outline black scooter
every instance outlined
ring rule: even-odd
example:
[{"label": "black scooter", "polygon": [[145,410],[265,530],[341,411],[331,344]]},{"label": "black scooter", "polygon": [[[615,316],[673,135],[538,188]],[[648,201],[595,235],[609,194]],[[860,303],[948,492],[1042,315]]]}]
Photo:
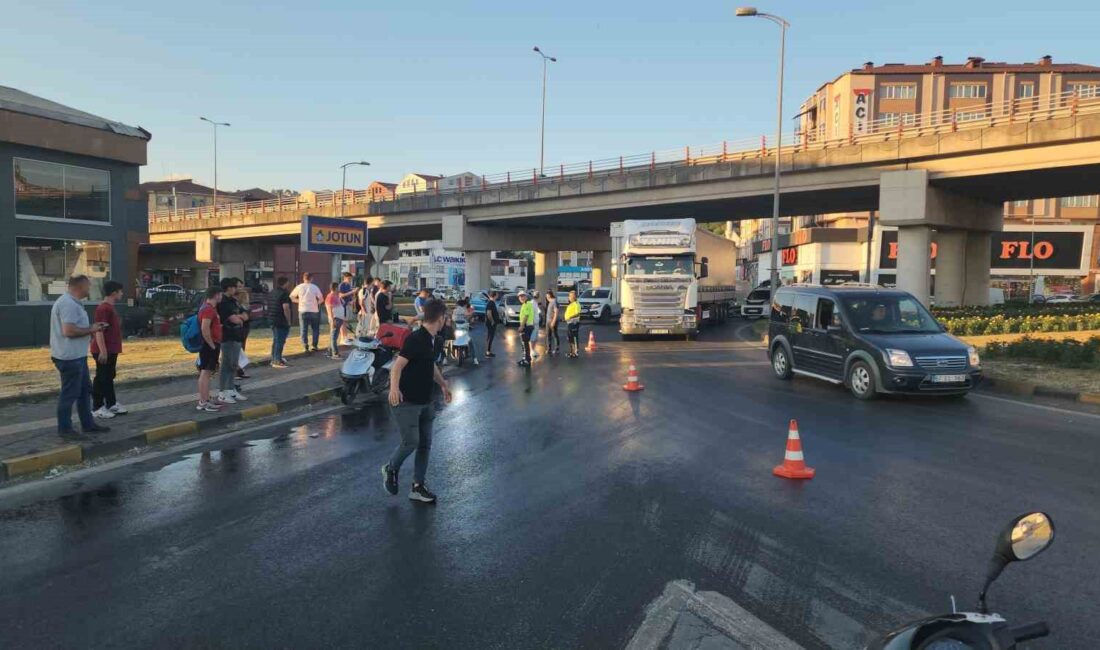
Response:
[{"label": "black scooter", "polygon": [[1050,628],[1043,621],[1015,627],[1011,626],[999,615],[989,613],[985,598],[989,587],[1009,563],[1028,560],[1042,552],[1053,542],[1055,530],[1052,520],[1045,513],[1036,512],[1016,517],[1000,534],[978,602],[978,612],[954,612],[912,622],[869,645],[867,650],[1012,650],[1021,642],[1047,636]]}]

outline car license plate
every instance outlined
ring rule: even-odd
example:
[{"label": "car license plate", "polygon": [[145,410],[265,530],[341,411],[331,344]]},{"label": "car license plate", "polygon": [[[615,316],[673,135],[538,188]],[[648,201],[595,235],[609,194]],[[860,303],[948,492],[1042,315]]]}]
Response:
[{"label": "car license plate", "polygon": [[933,375],[932,379],[933,383],[964,383],[967,379],[966,375]]},{"label": "car license plate", "polygon": [[671,332],[667,329],[654,329],[649,331],[651,332],[649,333],[656,335],[666,335],[670,333]]}]

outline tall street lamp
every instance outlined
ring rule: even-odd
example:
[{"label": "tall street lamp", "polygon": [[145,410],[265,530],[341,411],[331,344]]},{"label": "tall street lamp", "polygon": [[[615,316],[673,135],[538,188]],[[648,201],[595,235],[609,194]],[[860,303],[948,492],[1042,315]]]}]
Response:
[{"label": "tall street lamp", "polygon": [[782,18],[774,15],[759,12],[753,7],[738,7],[735,12],[736,17],[757,17],[766,19],[780,26],[780,38],[778,84],[776,147],[776,154],[774,178],[773,212],[771,220],[771,236],[772,234],[770,261],[771,265],[770,288],[770,293],[773,300],[779,279],[778,254],[778,245],[779,239],[778,226],[780,206],[780,182],[783,100],[783,95],[785,47],[785,36],[789,23]]},{"label": "tall street lamp", "polygon": [[540,156],[539,175],[543,176],[544,162],[545,130],[546,99],[547,85],[548,63],[558,61],[555,57],[549,56],[540,50],[539,46],[534,46],[533,51],[542,57],[543,71],[542,96],[540,131]]},{"label": "tall street lamp", "polygon": [[344,217],[344,208],[346,201],[345,197],[346,187],[346,171],[347,167],[355,165],[368,166],[371,164],[365,161],[355,161],[353,162],[349,162],[341,165],[342,173],[342,189],[340,197],[341,204],[340,216]]},{"label": "tall street lamp", "polygon": [[214,175],[213,198],[213,215],[216,216],[217,206],[217,127],[222,126],[227,127],[232,126],[226,122],[218,122],[205,117],[200,116],[200,120],[210,123],[213,127],[214,159]]}]

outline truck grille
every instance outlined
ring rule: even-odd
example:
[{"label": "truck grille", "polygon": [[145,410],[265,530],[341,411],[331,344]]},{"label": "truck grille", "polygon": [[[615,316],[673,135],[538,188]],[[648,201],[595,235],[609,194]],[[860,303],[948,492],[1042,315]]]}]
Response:
[{"label": "truck grille", "polygon": [[682,293],[674,291],[648,291],[634,286],[633,293],[636,312],[643,312],[647,315],[661,315],[665,314],[679,316],[683,311],[684,297]]},{"label": "truck grille", "polygon": [[960,371],[965,370],[968,364],[968,360],[966,356],[916,356],[914,359],[915,363],[923,370],[939,372]]}]

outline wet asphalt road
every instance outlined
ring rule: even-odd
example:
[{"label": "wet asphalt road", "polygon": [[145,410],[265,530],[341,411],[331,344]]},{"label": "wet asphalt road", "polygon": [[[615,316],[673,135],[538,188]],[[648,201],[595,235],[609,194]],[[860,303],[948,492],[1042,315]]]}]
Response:
[{"label": "wet asphalt road", "polygon": [[[0,492],[0,647],[114,647],[611,648],[624,646],[665,583],[682,578],[723,594],[806,648],[858,648],[872,636],[910,618],[949,609],[949,594],[971,606],[998,530],[1018,512],[1044,508],[1055,520],[1059,537],[1052,549],[1032,562],[1010,567],[990,593],[992,607],[1017,624],[1045,618],[1055,634],[1030,648],[1092,648],[1099,636],[1100,568],[1100,418],[976,396],[958,402],[897,399],[858,403],[840,389],[811,380],[774,381],[758,350],[736,339],[733,326],[706,333],[699,342],[615,342],[611,329],[598,329],[602,349],[577,361],[545,358],[525,373],[505,355],[452,379],[457,399],[439,413],[428,483],[441,497],[435,507],[384,494],[378,469],[398,439],[386,408],[340,409],[208,445],[209,453],[169,454],[86,477],[56,479],[16,494]],[[788,418],[797,418],[815,480],[799,484],[772,477],[769,470],[781,460]],[[630,395],[621,389],[627,363],[637,363],[646,391]],[[518,349],[512,333],[502,353]]]}]

